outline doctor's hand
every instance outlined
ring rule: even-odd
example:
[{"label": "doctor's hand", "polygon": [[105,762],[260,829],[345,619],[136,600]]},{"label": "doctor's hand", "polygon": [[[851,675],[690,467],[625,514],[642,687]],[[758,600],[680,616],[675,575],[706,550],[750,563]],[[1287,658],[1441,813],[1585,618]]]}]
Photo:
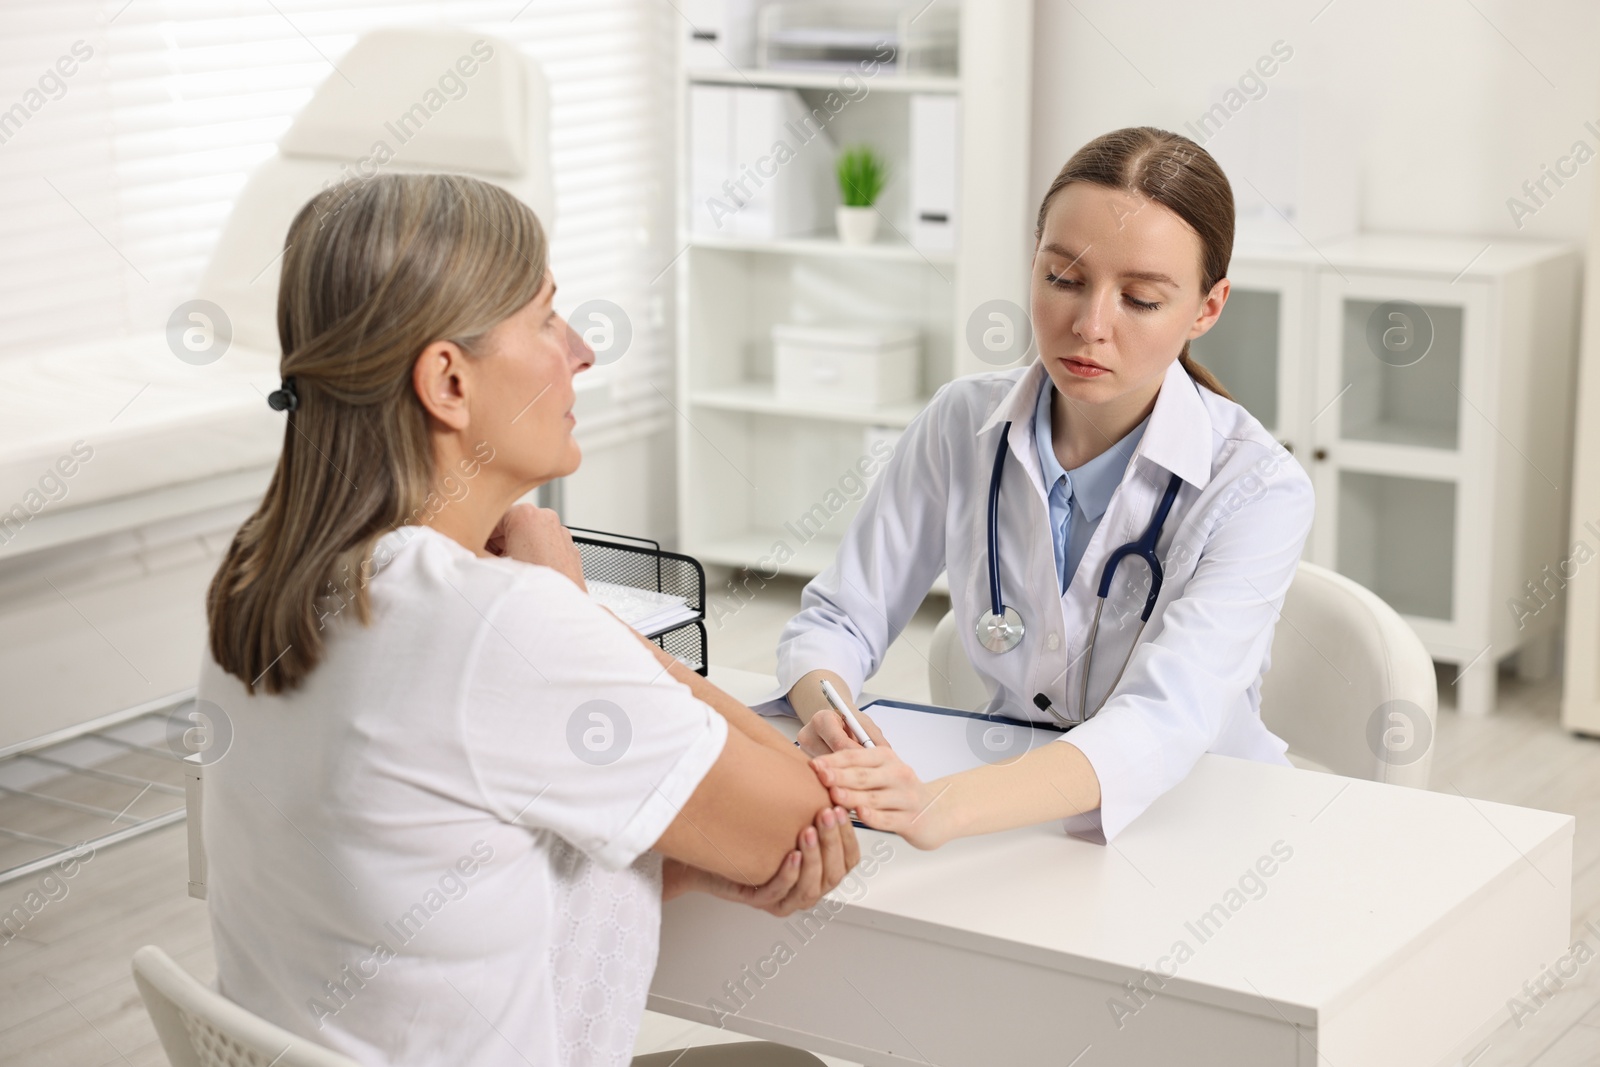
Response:
[{"label": "doctor's hand", "polygon": [[835,888],[859,861],[859,848],[849,816],[842,808],[822,808],[813,825],[805,828],[798,837],[797,848],[787,855],[772,879],[762,886],[748,886],[667,857],[663,863],[663,901],[670,900],[684,892],[694,890],[760,909],[781,918],[814,907],[823,895]]},{"label": "doctor's hand", "polygon": [[[830,707],[818,710],[798,734],[797,740],[802,750],[809,756],[821,756],[831,752],[848,750],[865,751],[864,747],[853,736],[841,715]],[[887,747],[888,743],[880,730],[869,716],[864,712],[852,709],[868,735],[878,747]]]},{"label": "doctor's hand", "polygon": [[[797,737],[798,744],[808,756],[820,756],[834,751],[863,748],[850,731],[842,716],[830,706],[821,688],[821,681],[827,678],[841,696],[848,700],[849,686],[841,677],[829,671],[819,669],[808,673],[795,683],[789,694],[790,703],[805,722]],[[850,706],[871,739],[879,746],[888,745],[881,732],[869,716],[855,708],[852,700]]]},{"label": "doctor's hand", "polygon": [[586,592],[581,557],[568,531],[562,524],[556,512],[529,504],[517,504],[504,514],[486,542],[485,549],[493,555],[549,567],[563,574]]},{"label": "doctor's hand", "polygon": [[854,810],[859,821],[874,829],[895,832],[919,849],[935,849],[955,836],[947,818],[949,807],[937,803],[948,786],[922,782],[891,748],[881,745],[871,749],[860,747],[837,751],[812,759],[810,764],[835,804]]}]

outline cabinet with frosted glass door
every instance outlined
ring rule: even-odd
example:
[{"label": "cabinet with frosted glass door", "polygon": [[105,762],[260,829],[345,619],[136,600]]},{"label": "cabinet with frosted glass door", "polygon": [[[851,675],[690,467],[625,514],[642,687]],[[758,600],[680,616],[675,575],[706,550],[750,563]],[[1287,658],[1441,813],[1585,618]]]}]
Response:
[{"label": "cabinet with frosted glass door", "polygon": [[1527,677],[1547,672],[1559,615],[1529,595],[1545,561],[1559,558],[1565,524],[1571,433],[1571,383],[1575,342],[1576,256],[1561,246],[1531,243],[1496,245],[1447,239],[1365,236],[1323,249],[1328,261],[1316,270],[1308,455],[1300,455],[1316,486],[1317,512],[1308,556],[1370,588],[1408,620],[1443,669],[1444,701],[1467,715],[1487,713],[1495,702],[1498,665],[1509,659]]}]

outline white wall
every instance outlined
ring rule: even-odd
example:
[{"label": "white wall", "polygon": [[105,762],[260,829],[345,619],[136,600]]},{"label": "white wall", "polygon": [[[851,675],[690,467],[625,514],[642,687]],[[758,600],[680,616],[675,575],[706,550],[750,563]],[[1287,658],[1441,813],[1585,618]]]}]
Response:
[{"label": "white wall", "polygon": [[1266,83],[1268,93],[1284,85],[1329,90],[1351,121],[1361,174],[1359,223],[1366,230],[1585,240],[1592,186],[1600,158],[1587,162],[1518,229],[1505,202],[1582,139],[1598,151],[1600,128],[1599,4],[1587,0],[1341,0],[1213,0],[1151,0],[1137,4],[1105,0],[1038,0],[1033,64],[1036,89],[1031,180],[1035,204],[1070,153],[1093,136],[1121,126],[1149,124],[1179,132],[1215,102],[1217,85],[1233,82],[1280,38],[1294,54]]}]

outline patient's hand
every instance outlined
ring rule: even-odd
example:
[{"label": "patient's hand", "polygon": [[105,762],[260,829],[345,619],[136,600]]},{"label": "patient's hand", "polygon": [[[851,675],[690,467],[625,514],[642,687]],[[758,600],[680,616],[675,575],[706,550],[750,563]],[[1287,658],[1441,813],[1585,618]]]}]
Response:
[{"label": "patient's hand", "polygon": [[484,549],[494,555],[549,567],[563,574],[587,592],[583,574],[581,558],[569,532],[562,524],[556,512],[529,504],[517,504],[506,512],[489,537]]},{"label": "patient's hand", "polygon": [[698,890],[725,899],[755,907],[781,918],[815,906],[824,894],[836,887],[859,860],[859,849],[848,814],[841,808],[823,808],[812,825],[801,832],[797,848],[789,853],[772,879],[762,886],[747,886],[669,858],[663,864],[663,900],[670,900],[684,892]]}]

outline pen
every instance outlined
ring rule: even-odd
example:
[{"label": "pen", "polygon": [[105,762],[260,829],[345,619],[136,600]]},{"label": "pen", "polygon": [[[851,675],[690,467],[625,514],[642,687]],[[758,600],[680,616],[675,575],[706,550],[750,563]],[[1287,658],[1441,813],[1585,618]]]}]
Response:
[{"label": "pen", "polygon": [[844,719],[854,737],[866,748],[872,748],[876,745],[867,734],[851,709],[839,696],[837,692],[828,680],[824,679],[821,683],[822,692],[830,704]]}]

